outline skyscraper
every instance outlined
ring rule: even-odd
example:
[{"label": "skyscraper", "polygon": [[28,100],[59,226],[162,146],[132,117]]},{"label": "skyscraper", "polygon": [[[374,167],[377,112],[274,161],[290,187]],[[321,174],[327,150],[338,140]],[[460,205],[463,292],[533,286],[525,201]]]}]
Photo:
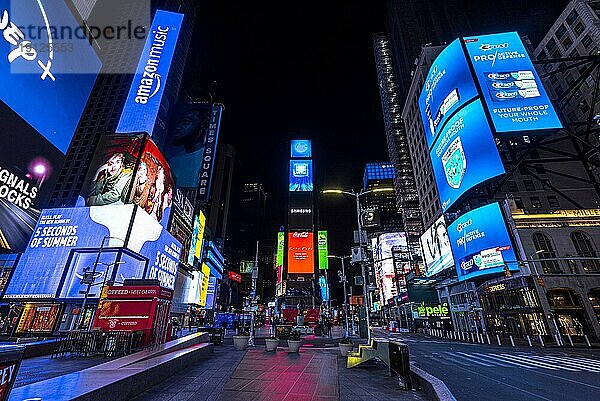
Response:
[{"label": "skyscraper", "polygon": [[421,211],[419,205],[419,198],[417,193],[412,161],[411,162],[406,132],[401,116],[402,106],[400,99],[391,57],[391,51],[388,38],[384,33],[375,34],[373,41],[378,80],[383,113],[389,157],[394,169],[393,185],[395,190],[397,209],[402,218],[403,226],[402,231],[407,232],[409,245],[414,249],[418,249],[419,237],[422,233]]}]

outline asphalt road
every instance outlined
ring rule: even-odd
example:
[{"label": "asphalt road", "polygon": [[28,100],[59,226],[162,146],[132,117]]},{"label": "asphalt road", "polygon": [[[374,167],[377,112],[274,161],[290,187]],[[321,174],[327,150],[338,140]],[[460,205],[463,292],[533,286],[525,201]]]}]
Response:
[{"label": "asphalt road", "polygon": [[575,349],[555,348],[504,347],[453,342],[416,334],[392,333],[378,330],[374,334],[379,337],[388,337],[398,339],[408,344],[411,360],[415,365],[442,380],[459,401],[474,400],[480,401],[491,400],[520,400],[595,401],[600,400],[600,350],[580,348]]}]

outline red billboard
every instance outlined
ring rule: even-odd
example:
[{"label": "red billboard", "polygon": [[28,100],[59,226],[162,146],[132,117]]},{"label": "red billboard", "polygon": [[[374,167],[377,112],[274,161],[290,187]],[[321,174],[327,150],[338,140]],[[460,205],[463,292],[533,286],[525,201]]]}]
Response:
[{"label": "red billboard", "polygon": [[231,271],[229,271],[228,274],[229,279],[235,281],[239,283],[241,283],[242,279],[242,276],[239,274],[235,272]]},{"label": "red billboard", "polygon": [[295,274],[314,274],[315,269],[314,256],[314,236],[312,232],[306,231],[300,232],[292,232],[288,234],[288,273]]}]

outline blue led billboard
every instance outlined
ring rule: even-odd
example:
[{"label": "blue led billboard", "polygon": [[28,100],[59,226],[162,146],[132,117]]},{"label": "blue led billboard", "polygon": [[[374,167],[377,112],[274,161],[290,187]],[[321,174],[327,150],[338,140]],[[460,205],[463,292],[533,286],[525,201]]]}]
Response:
[{"label": "blue led billboard", "polygon": [[312,146],[310,140],[291,140],[291,158],[312,158]]},{"label": "blue led billboard", "polygon": [[166,85],[172,60],[174,55],[183,20],[183,14],[157,10],[144,48],[141,55],[137,68],[116,132],[121,133],[147,133],[152,135]]},{"label": "blue led billboard", "polygon": [[326,302],[329,301],[329,288],[326,277],[324,276],[319,276],[319,281],[318,279],[320,289],[320,293],[322,301]]},{"label": "blue led billboard", "polygon": [[429,71],[419,98],[419,106],[427,140],[428,147],[431,148],[437,136],[450,116],[463,105],[478,96],[477,90],[463,51],[461,42],[457,39],[446,47],[435,60]]},{"label": "blue led billboard", "polygon": [[525,48],[517,32],[508,32],[497,34],[467,37],[463,39],[490,114],[495,128],[498,133],[552,129],[562,128],[562,125]]},{"label": "blue led billboard", "polygon": [[0,8],[3,12],[0,28],[3,36],[0,41],[0,99],[45,138],[62,153],[66,153],[102,65],[96,54],[85,38],[69,37],[56,37],[58,29],[70,32],[76,32],[79,26],[64,0],[22,0],[16,1],[0,0]]},{"label": "blue led billboard", "polygon": [[489,126],[480,100],[476,100],[464,107],[451,117],[435,142],[430,154],[442,209],[445,213],[463,195],[472,188],[486,181],[505,173],[505,171]]},{"label": "blue led billboard", "polygon": [[290,160],[289,185],[289,191],[294,192],[308,192],[313,191],[313,167],[312,160]]},{"label": "blue led billboard", "polygon": [[459,280],[465,280],[486,275],[500,274],[505,272],[505,266],[512,270],[518,270],[518,264],[501,210],[498,203],[494,203],[473,210],[461,216],[448,226],[448,233]]},{"label": "blue led billboard", "polygon": [[110,271],[110,276],[116,275],[119,281],[125,278],[158,278],[163,286],[173,289],[181,249],[181,245],[153,218],[142,209],[134,205],[109,205],[103,206],[54,209],[43,210],[28,246],[21,258],[7,289],[5,296],[9,298],[54,298],[62,287],[59,297],[78,297],[80,278],[84,268],[93,266],[95,258],[104,238],[111,237],[106,239],[100,261],[105,265],[97,269],[96,281],[103,281],[106,266],[116,262],[116,248],[123,248],[125,241],[127,249],[140,255],[124,250],[125,257],[120,256],[118,260],[126,262],[118,266],[118,271]]}]

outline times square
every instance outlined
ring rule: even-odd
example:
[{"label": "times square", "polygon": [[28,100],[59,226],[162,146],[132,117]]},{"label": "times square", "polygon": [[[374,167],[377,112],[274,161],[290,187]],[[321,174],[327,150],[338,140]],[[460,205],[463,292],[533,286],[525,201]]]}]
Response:
[{"label": "times square", "polygon": [[120,400],[577,400],[600,400],[600,82],[600,2],[595,0],[389,0],[349,2],[256,3],[191,0],[0,0],[0,270],[0,401]]}]

